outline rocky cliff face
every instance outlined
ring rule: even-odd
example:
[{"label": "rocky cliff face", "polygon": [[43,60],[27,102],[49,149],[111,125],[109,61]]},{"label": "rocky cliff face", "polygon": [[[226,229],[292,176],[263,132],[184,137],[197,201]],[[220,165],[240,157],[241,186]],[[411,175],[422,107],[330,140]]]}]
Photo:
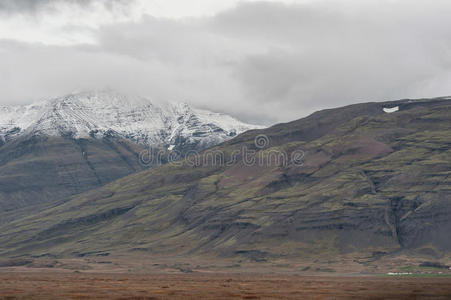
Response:
[{"label": "rocky cliff face", "polygon": [[0,107],[0,137],[3,142],[7,142],[25,134],[70,137],[77,139],[90,137],[100,139],[112,136],[125,139],[136,144],[155,147],[159,146],[182,151],[187,148],[200,150],[217,144],[247,130],[261,127],[243,123],[227,115],[193,108],[185,103],[174,103],[156,104],[145,98],[128,96],[112,91],[99,91],[74,94],[30,105],[13,107]]},{"label": "rocky cliff face", "polygon": [[[126,96],[110,91],[74,94],[30,105],[13,107],[0,107],[0,223],[6,222],[19,216],[62,201],[73,195],[101,186],[111,181],[145,169],[150,166],[140,163],[139,154],[150,147],[183,153],[189,150],[201,150],[227,140],[240,133],[255,126],[242,123],[226,115],[192,108],[186,104],[165,104],[157,105],[144,98]],[[165,163],[162,159],[157,163]]]},{"label": "rocky cliff face", "polygon": [[[203,254],[246,258],[256,261],[278,258],[309,259],[315,258],[377,259],[382,256],[396,253],[426,255],[438,257],[451,253],[449,234],[451,230],[451,101],[442,99],[408,100],[380,103],[368,103],[321,111],[303,119],[262,130],[247,132],[202,154],[200,164],[166,165],[129,176],[75,198],[59,206],[0,227],[0,252],[4,255],[23,254],[82,255],[92,253],[138,251],[155,254]],[[224,164],[211,164],[202,159],[214,150],[224,154]],[[257,161],[243,160],[242,148],[253,151]],[[277,162],[272,153],[285,153],[289,159]],[[257,137],[264,139],[264,143],[254,143]],[[304,153],[300,159],[292,154]]]}]

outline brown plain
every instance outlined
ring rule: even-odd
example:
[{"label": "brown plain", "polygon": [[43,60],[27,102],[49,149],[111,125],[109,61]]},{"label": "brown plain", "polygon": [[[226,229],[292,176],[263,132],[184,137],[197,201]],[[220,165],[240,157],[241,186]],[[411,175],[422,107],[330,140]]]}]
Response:
[{"label": "brown plain", "polygon": [[186,274],[113,274],[58,272],[39,273],[33,272],[0,272],[0,299],[451,299],[451,278],[424,278],[369,276],[314,276],[243,274],[198,273]]}]

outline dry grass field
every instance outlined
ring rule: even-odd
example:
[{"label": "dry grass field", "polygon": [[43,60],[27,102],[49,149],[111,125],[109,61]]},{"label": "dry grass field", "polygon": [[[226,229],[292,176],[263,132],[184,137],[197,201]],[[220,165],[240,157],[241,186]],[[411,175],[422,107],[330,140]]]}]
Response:
[{"label": "dry grass field", "polygon": [[0,277],[0,299],[451,299],[451,278],[426,278],[371,276],[314,276],[233,274],[213,273],[171,274],[110,274],[66,272],[1,272]]}]

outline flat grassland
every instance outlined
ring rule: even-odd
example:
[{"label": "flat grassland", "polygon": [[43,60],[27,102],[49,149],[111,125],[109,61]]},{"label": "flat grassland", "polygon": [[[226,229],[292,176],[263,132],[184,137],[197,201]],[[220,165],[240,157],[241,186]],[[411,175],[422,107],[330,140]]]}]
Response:
[{"label": "flat grassland", "polygon": [[127,273],[113,274],[66,272],[0,272],[0,299],[451,299],[451,278],[440,277],[430,278],[373,276],[306,276],[265,274],[234,274],[212,273],[170,274],[137,274]]}]

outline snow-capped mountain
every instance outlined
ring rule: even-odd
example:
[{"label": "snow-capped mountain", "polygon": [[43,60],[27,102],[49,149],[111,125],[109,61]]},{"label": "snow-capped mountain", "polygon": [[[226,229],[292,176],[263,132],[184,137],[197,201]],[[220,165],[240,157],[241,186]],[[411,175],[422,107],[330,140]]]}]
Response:
[{"label": "snow-capped mountain", "polygon": [[56,136],[69,136],[77,139],[90,137],[99,138],[115,136],[126,139],[145,146],[163,146],[171,149],[183,147],[190,145],[198,149],[203,148],[217,144],[247,130],[262,127],[241,122],[228,115],[193,108],[185,103],[178,103],[156,104],[145,98],[124,95],[114,91],[97,91],[73,94],[29,105],[0,107],[0,137],[4,143],[24,134],[30,134]]}]

